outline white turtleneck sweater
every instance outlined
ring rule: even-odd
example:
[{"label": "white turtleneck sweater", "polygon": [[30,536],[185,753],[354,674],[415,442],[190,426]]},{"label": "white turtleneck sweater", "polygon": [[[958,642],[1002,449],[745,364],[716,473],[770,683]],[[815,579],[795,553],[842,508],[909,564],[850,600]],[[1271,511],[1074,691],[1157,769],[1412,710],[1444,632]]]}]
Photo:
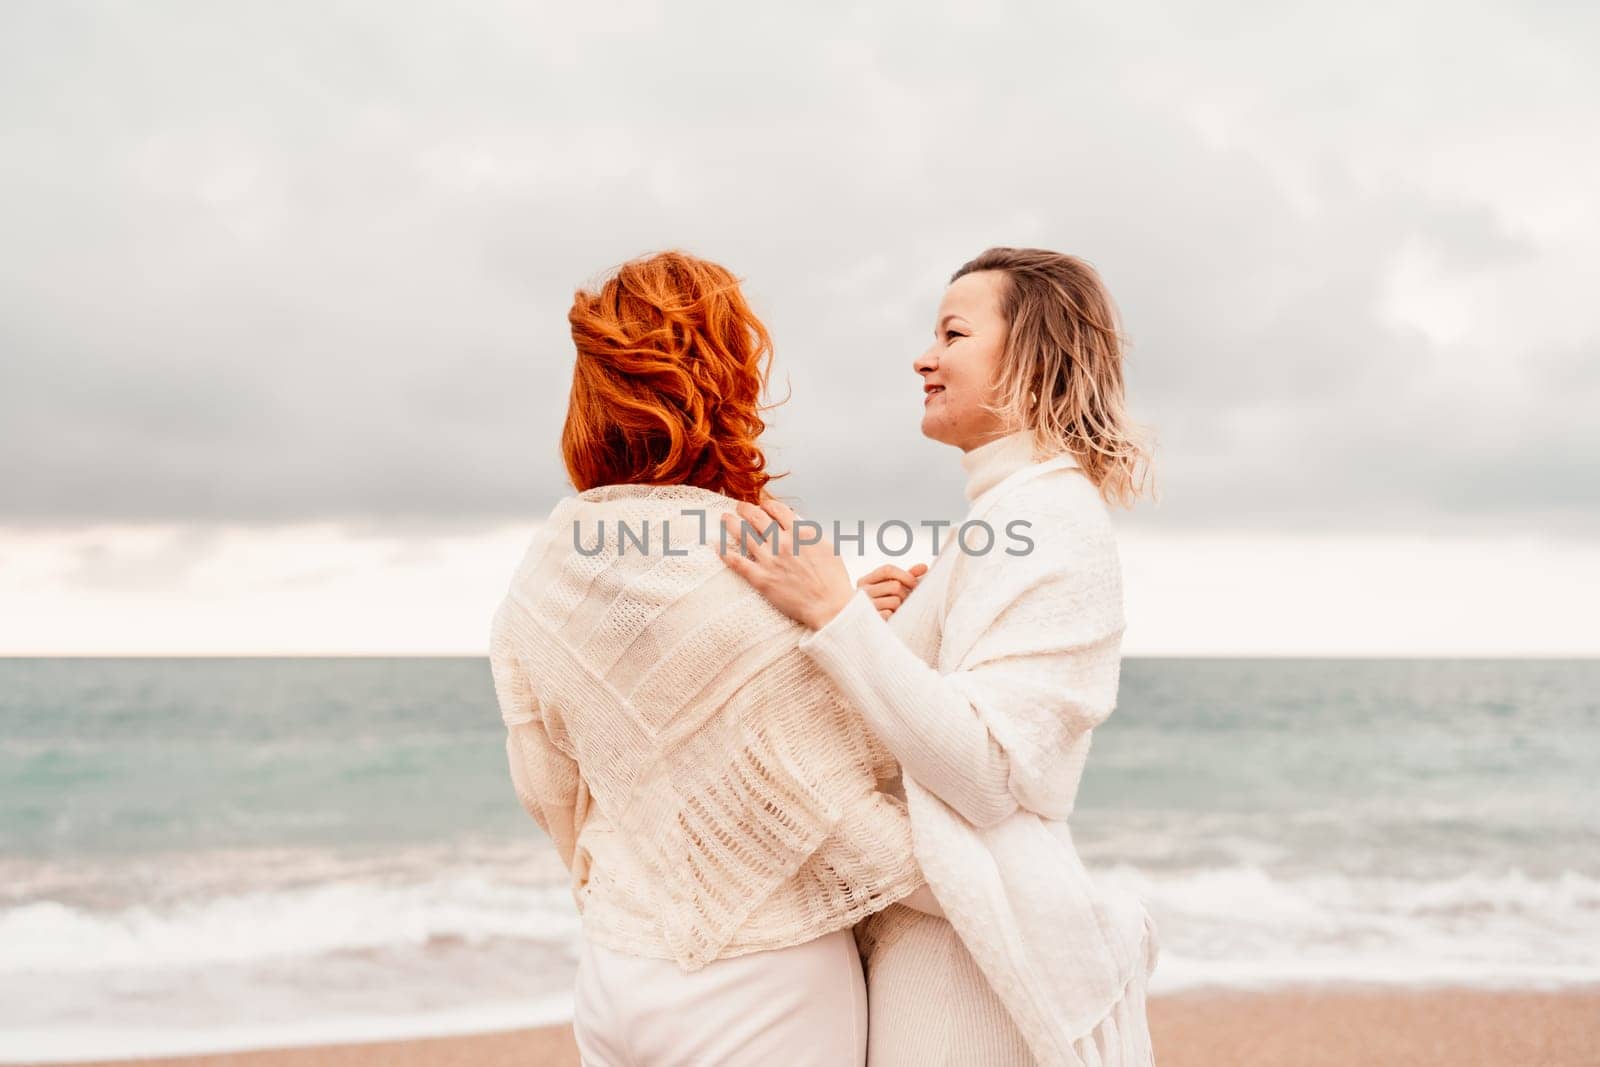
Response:
[{"label": "white turtleneck sweater", "polygon": [[[917,966],[877,966],[869,956],[869,975],[892,975],[905,991],[873,988],[874,1027],[906,1034],[947,1032],[971,1047],[946,1049],[943,1062],[1029,1063],[1100,1067],[1127,1067],[1152,1061],[1144,1012],[1144,988],[1155,957],[1154,930],[1138,900],[1111,898],[1093,885],[1077,856],[1067,824],[1093,730],[1115,706],[1124,625],[1120,566],[1107,507],[1069,454],[1038,462],[1030,434],[1018,432],[966,454],[968,522],[985,521],[995,530],[995,546],[986,556],[964,554],[953,537],[900,609],[885,622],[863,592],[800,645],[839,686],[902,766],[917,859],[958,943],[954,955],[925,954]],[[872,1067],[929,1060],[904,1042],[873,1045]],[[1010,556],[1006,531],[1012,522],[1024,522],[1034,550]],[[894,937],[868,938],[873,955],[898,951]],[[907,922],[939,923],[902,912]],[[881,1018],[886,1010],[914,1018]],[[948,1019],[965,1016],[953,1033]]]}]

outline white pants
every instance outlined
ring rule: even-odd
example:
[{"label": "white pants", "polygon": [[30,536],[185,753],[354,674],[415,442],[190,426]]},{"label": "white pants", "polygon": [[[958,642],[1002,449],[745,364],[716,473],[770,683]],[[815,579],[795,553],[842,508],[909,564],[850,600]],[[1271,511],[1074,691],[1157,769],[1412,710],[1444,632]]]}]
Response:
[{"label": "white pants", "polygon": [[870,1067],[1035,1067],[1038,1063],[1009,1013],[948,921],[897,904],[868,919],[863,939],[868,949],[869,1011],[872,1022],[867,1063]]},{"label": "white pants", "polygon": [[865,1063],[867,1031],[867,997],[859,953],[848,928],[798,946],[714,961],[694,973],[682,971],[674,961],[632,957],[582,939],[576,985],[574,1029],[583,1067],[750,1067],[780,1064],[796,1067],[848,1067]]}]

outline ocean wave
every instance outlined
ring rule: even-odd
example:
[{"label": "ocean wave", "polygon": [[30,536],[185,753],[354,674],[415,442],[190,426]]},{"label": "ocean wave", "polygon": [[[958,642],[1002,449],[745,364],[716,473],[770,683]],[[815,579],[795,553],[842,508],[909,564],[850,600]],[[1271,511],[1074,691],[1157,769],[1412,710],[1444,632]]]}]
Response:
[{"label": "ocean wave", "polygon": [[[408,855],[385,874],[247,889],[225,880],[208,883],[214,891],[158,903],[106,908],[38,898],[0,910],[0,1027],[7,1035],[5,1058],[70,1060],[114,1054],[160,1054],[497,1029],[563,1017],[569,1006],[579,922],[563,881],[527,881],[526,864],[497,863],[421,876],[416,856]],[[1156,993],[1203,986],[1260,988],[1333,983],[1540,988],[1600,984],[1600,880],[1572,870],[1546,879],[1515,870],[1470,871],[1445,879],[1375,878],[1328,873],[1292,876],[1262,865],[1239,864],[1174,871],[1111,865],[1094,875],[1106,889],[1138,894],[1152,911],[1161,938]]]},{"label": "ocean wave", "polygon": [[1237,920],[1243,909],[1253,922],[1379,912],[1398,916],[1461,915],[1486,912],[1500,915],[1525,914],[1558,923],[1566,919],[1592,921],[1600,917],[1600,879],[1570,869],[1551,877],[1533,877],[1518,869],[1493,872],[1464,872],[1448,879],[1421,879],[1324,874],[1286,877],[1255,864],[1152,875],[1128,866],[1110,866],[1100,877],[1128,891],[1172,902],[1187,914]]},{"label": "ocean wave", "polygon": [[[1163,929],[1165,944],[1194,971],[1214,960],[1218,976],[1236,974],[1258,959],[1264,974],[1281,969],[1274,959],[1325,955],[1332,974],[1358,970],[1362,960],[1412,958],[1489,972],[1500,965],[1509,973],[1600,967],[1600,880],[1574,871],[1538,878],[1516,869],[1426,880],[1324,874],[1288,876],[1258,865],[1160,872],[1115,865],[1095,874],[1106,887],[1142,897]],[[0,975],[152,970],[314,959],[331,954],[508,942],[569,946],[578,935],[579,921],[565,883],[512,881],[497,872],[449,872],[430,879],[349,879],[193,897],[172,903],[104,909],[39,899],[0,910]]]},{"label": "ocean wave", "polygon": [[1557,986],[1600,982],[1600,880],[1572,870],[1542,879],[1515,869],[1428,880],[1324,874],[1286,877],[1255,865],[1152,875],[1129,867],[1112,867],[1098,875],[1106,887],[1138,894],[1156,919],[1162,936],[1162,961],[1156,976],[1158,990],[1198,985],[1265,986],[1312,982],[1363,982],[1406,985]]},{"label": "ocean wave", "polygon": [[203,967],[211,964],[310,958],[331,953],[457,942],[473,944],[495,939],[567,944],[577,935],[578,920],[565,884],[536,886],[498,881],[484,875],[460,875],[415,883],[338,882],[272,890],[236,892],[159,907],[142,905],[111,911],[72,906],[52,901],[33,901],[0,911],[0,974],[119,971]]}]

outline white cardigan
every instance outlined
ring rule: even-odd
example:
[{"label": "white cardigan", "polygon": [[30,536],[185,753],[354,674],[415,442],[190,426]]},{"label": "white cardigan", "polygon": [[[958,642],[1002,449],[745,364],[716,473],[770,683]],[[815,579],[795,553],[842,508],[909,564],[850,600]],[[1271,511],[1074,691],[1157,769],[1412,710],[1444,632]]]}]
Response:
[{"label": "white cardigan", "polygon": [[[1019,432],[967,454],[969,521],[984,520],[996,531],[995,546],[987,556],[962,554],[952,539],[891,621],[883,621],[863,592],[800,645],[835,681],[902,764],[918,863],[946,916],[1042,1064],[1121,1066],[1152,1061],[1143,998],[1156,953],[1154,926],[1139,900],[1104,893],[1093,884],[1075,851],[1068,824],[1093,730],[1115,707],[1124,624],[1120,564],[1106,505],[1070,455],[1035,463],[1031,435]],[[1008,555],[1007,524],[1022,520],[1035,548],[1025,555]]]},{"label": "white cardigan", "polygon": [[[522,805],[553,840],[569,871],[586,938],[628,955],[674,959],[687,971],[713,960],[801,944],[853,925],[920,886],[904,805],[880,790],[897,775],[896,763],[797,643],[806,633],[725,566],[714,547],[696,537],[735,509],[735,500],[694,486],[611,485],[565,498],[535,535],[494,618],[489,661],[504,722],[511,777]],[[643,547],[622,535],[625,528],[644,538]]]}]

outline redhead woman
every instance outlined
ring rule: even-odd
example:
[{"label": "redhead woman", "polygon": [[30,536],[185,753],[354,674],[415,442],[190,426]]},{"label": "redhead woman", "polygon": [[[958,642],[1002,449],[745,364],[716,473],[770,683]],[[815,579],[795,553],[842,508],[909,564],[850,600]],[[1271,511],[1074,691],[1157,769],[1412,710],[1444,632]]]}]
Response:
[{"label": "redhead woman", "polygon": [[904,801],[880,790],[898,774],[894,760],[849,708],[837,685],[798,645],[805,631],[722,565],[715,542],[720,518],[763,499],[767,482],[758,408],[771,355],[767,333],[725,268],[669,252],[627,264],[597,290],[577,293],[569,318],[577,358],[561,448],[576,494],[560,501],[534,538],[493,621],[490,658],[516,794],[569,867],[583,933],[575,994],[575,1033],[587,1067],[791,1064],[833,1067],[864,1062],[867,997],[853,925],[898,901],[928,894],[915,864]]},{"label": "redhead woman", "polygon": [[[832,547],[787,535],[724,554],[728,566],[809,631],[799,647],[850,700],[902,765],[917,858],[943,918],[895,905],[862,924],[870,1007],[869,1062],[873,1067],[1035,1064],[1118,1067],[1153,1063],[1143,997],[1157,953],[1153,928],[1140,902],[1100,891],[1077,857],[1068,823],[1093,730],[1115,707],[1124,624],[1121,575],[1107,504],[1137,499],[1149,457],[1123,412],[1122,348],[1112,300],[1094,269],[1076,258],[1047,251],[995,248],[957,270],[938,308],[932,345],[914,363],[925,393],[922,433],[962,451],[970,523],[1003,533],[1020,521],[1033,547],[976,553],[950,537],[924,575],[885,567],[854,589]],[[796,517],[779,502],[739,506],[744,522],[777,524],[789,535]],[[982,527],[973,525],[966,543],[982,548]]]}]

